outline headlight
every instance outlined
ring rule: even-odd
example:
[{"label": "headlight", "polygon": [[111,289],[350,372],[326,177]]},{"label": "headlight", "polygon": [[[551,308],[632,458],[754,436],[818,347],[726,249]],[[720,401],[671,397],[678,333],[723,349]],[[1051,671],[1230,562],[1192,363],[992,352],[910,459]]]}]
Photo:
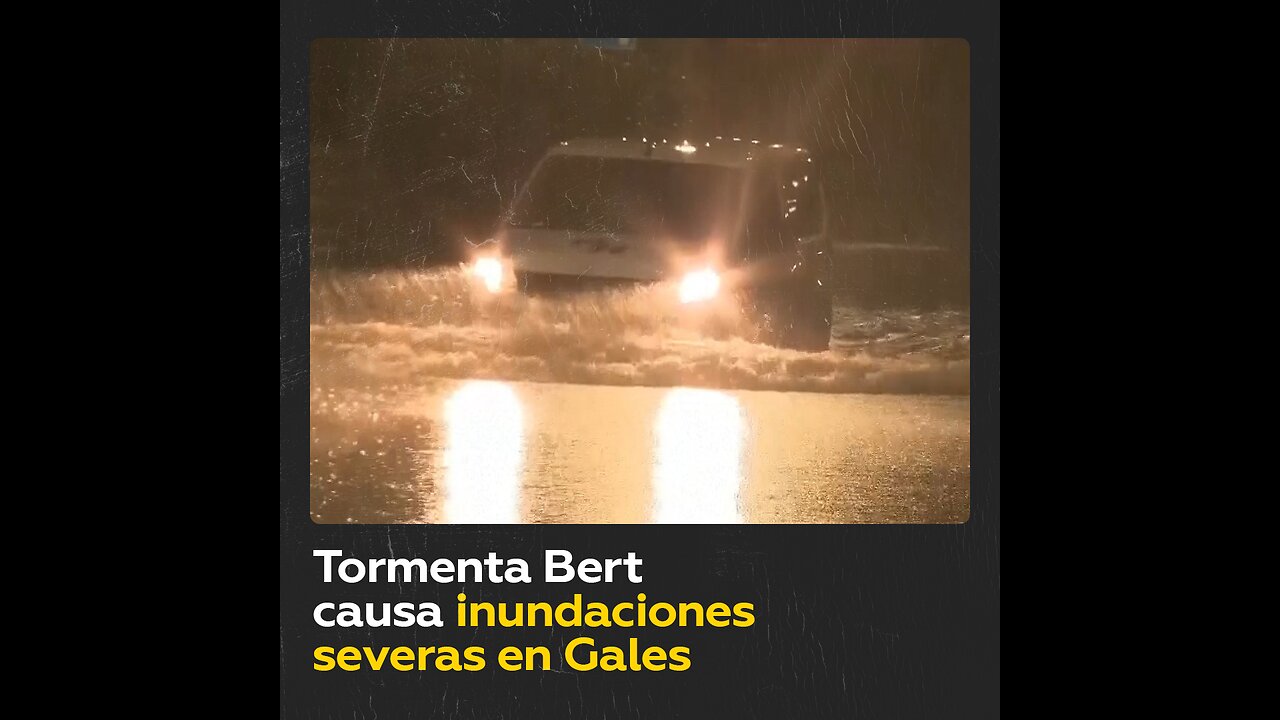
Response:
[{"label": "headlight", "polygon": [[685,304],[710,300],[717,294],[720,286],[720,279],[718,274],[710,268],[687,273],[681,281],[679,288],[679,295],[681,303]]},{"label": "headlight", "polygon": [[496,258],[489,257],[476,259],[472,267],[472,274],[479,279],[486,289],[493,293],[497,293],[501,289],[504,276],[504,269],[502,261]]}]

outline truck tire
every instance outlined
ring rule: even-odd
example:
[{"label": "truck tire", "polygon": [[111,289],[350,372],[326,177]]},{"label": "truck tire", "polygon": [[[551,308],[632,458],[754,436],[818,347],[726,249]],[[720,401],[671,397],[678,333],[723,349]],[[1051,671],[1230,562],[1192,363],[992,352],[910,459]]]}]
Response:
[{"label": "truck tire", "polygon": [[832,305],[831,295],[814,281],[801,281],[783,284],[752,294],[750,301],[754,309],[762,341],[781,348],[812,352],[823,352],[829,349],[831,333]]}]

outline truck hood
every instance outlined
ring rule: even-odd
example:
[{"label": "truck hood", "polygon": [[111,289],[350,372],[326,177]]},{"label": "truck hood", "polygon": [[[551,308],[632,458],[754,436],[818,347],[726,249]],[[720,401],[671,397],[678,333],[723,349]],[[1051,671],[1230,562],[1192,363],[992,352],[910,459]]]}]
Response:
[{"label": "truck hood", "polygon": [[580,277],[609,278],[642,281],[660,281],[676,276],[680,252],[671,245],[654,239],[628,235],[530,228],[507,228],[504,233],[503,245],[516,271]]}]

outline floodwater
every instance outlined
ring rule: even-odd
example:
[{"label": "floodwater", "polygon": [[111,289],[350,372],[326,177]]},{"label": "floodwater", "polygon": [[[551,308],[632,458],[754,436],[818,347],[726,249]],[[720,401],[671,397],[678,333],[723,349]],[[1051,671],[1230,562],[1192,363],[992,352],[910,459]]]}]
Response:
[{"label": "floodwater", "polygon": [[757,344],[732,307],[717,305],[689,318],[660,286],[569,298],[512,297],[499,306],[477,305],[456,269],[429,272],[313,277],[311,344],[311,514],[317,523],[957,523],[969,518],[968,311],[869,311],[837,306],[831,351],[811,355]]},{"label": "floodwater", "polygon": [[908,395],[839,395],[688,388],[627,387],[474,380],[440,380],[429,384],[370,388],[314,388],[312,393],[311,508],[315,523],[955,523],[967,520],[969,505],[969,398]]}]

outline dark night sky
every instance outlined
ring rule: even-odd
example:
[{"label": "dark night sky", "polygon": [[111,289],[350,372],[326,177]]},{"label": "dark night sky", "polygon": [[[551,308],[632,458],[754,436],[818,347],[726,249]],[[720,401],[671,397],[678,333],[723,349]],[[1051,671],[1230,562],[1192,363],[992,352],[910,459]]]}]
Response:
[{"label": "dark night sky", "polygon": [[433,262],[450,259],[463,238],[481,240],[543,150],[560,139],[586,135],[615,136],[649,134],[675,141],[723,135],[802,145],[811,150],[824,170],[836,241],[941,245],[967,261],[969,234],[969,47],[960,40],[639,40],[634,51],[602,51],[572,39],[397,39],[321,39],[312,45],[312,247],[326,246],[358,261]]}]

